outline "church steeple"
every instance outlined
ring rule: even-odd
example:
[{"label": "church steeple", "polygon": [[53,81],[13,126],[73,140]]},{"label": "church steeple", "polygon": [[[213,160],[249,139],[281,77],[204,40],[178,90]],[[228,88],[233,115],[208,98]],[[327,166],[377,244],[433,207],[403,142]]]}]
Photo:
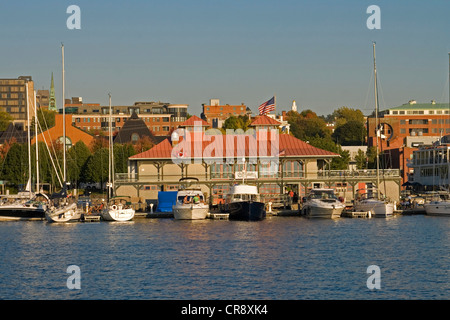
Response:
[{"label": "church steeple", "polygon": [[49,101],[49,105],[48,110],[55,111],[57,111],[56,100],[55,95],[54,82],[53,77],[53,73],[52,71],[51,82],[50,92]]}]

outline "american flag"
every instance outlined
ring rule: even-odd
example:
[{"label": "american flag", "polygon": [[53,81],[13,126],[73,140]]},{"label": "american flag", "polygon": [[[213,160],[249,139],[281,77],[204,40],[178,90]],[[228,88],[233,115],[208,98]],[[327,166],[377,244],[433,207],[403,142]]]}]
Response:
[{"label": "american flag", "polygon": [[272,97],[272,98],[260,105],[258,109],[260,115],[263,115],[275,110],[275,97]]}]

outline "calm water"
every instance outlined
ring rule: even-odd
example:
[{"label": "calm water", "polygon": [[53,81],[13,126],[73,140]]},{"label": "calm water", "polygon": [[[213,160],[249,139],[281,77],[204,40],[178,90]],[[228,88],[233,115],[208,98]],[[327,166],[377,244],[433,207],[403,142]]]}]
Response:
[{"label": "calm water", "polygon": [[[0,222],[0,299],[191,299],[238,299],[296,300],[305,299],[450,299],[450,218],[419,215],[414,216],[399,216],[389,219],[365,219],[313,220],[297,217],[270,217],[260,222],[243,222],[223,220],[181,221],[170,219],[140,219],[126,223],[102,222],[92,223],[50,224],[46,222]],[[369,276],[366,272],[369,265],[378,265],[381,270],[381,290],[369,290],[365,284]],[[67,268],[70,264],[79,266],[81,273],[81,289],[69,290],[66,285],[69,275]]]}]

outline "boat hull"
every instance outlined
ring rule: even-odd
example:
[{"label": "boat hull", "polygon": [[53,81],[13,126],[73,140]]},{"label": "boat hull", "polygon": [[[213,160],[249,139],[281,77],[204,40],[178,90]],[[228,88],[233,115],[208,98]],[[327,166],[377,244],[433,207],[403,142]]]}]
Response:
[{"label": "boat hull", "polygon": [[372,200],[368,200],[366,201],[362,201],[358,203],[354,206],[355,211],[359,211],[366,212],[370,211],[371,212],[373,217],[388,217],[393,216],[394,212],[394,205],[391,203],[385,203],[384,201]]},{"label": "boat hull", "polygon": [[130,208],[126,209],[116,209],[108,208],[101,211],[101,216],[103,220],[108,221],[129,221],[133,219],[135,214],[135,210]]},{"label": "boat hull", "polygon": [[450,216],[450,202],[444,201],[432,201],[432,202],[424,204],[424,208],[427,215],[438,216]]},{"label": "boat hull", "polygon": [[266,218],[265,204],[261,202],[238,201],[240,202],[232,202],[228,204],[229,219],[232,220],[257,221],[262,220]]},{"label": "boat hull", "polygon": [[310,218],[320,218],[335,219],[341,217],[342,212],[344,208],[342,205],[337,206],[329,205],[325,206],[311,205],[305,205],[304,209],[304,215]]},{"label": "boat hull", "polygon": [[206,205],[199,206],[193,205],[188,205],[186,206],[173,206],[173,211],[174,219],[179,220],[197,220],[206,219],[206,217],[209,211],[209,207]]},{"label": "boat hull", "polygon": [[75,203],[71,204],[71,205],[64,207],[46,211],[45,216],[48,222],[63,222],[76,221],[81,219],[81,212],[78,211]]},{"label": "boat hull", "polygon": [[5,205],[0,207],[0,221],[28,220],[45,220],[45,208],[36,207],[30,207],[22,205]]}]

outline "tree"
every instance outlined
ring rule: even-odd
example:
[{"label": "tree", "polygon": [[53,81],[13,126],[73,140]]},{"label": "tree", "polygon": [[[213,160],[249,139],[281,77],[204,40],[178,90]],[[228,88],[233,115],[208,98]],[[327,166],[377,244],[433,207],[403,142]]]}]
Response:
[{"label": "tree", "polygon": [[346,146],[355,146],[364,144],[366,135],[366,131],[365,126],[361,123],[355,120],[351,120],[336,128],[332,135],[335,142]]},{"label": "tree", "polygon": [[9,124],[13,121],[13,117],[8,113],[3,111],[0,111],[0,131],[4,131],[8,128]]},{"label": "tree", "polygon": [[99,148],[96,152],[89,157],[86,163],[85,168],[86,168],[82,173],[81,180],[85,182],[98,182],[102,183],[108,181],[109,165],[109,148]]},{"label": "tree", "polygon": [[335,124],[337,128],[338,127],[346,123],[346,122],[355,121],[364,124],[364,116],[362,112],[358,109],[354,109],[350,108],[344,106],[334,111],[332,115],[335,120]]},{"label": "tree", "polygon": [[7,181],[15,185],[26,184],[28,180],[28,149],[27,144],[23,144],[13,143],[10,147],[8,153],[5,158],[2,168],[2,179]]},{"label": "tree", "polygon": [[89,149],[83,141],[79,140],[73,147],[68,150],[66,158],[67,166],[67,172],[68,180],[76,183],[82,180],[82,172],[86,170],[86,166],[87,162],[92,155]]},{"label": "tree", "polygon": [[222,126],[222,129],[231,129],[235,130],[237,129],[241,129],[246,132],[251,122],[247,115],[240,115],[238,116],[231,116],[225,120],[225,121]]}]

